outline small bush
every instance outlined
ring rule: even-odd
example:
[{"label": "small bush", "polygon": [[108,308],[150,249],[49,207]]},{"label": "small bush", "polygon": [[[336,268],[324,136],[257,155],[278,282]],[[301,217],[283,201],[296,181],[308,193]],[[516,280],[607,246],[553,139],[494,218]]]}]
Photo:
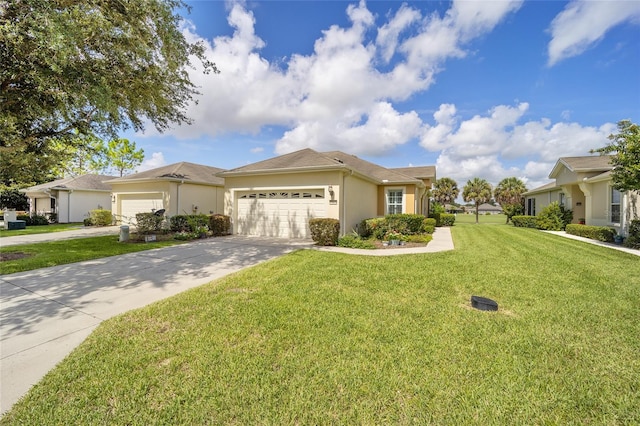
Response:
[{"label": "small bush", "polygon": [[158,216],[153,213],[136,213],[136,225],[137,231],[139,235],[144,235],[148,234],[161,232],[164,220],[164,216]]},{"label": "small bush", "polygon": [[628,232],[628,236],[624,241],[624,246],[629,248],[640,249],[640,219],[636,219],[631,221]]},{"label": "small bush", "polygon": [[93,220],[89,217],[83,219],[83,225],[87,227],[93,225],[92,221]]},{"label": "small bush", "polygon": [[455,222],[456,216],[453,214],[445,213],[440,214],[441,226],[453,226]]},{"label": "small bush", "polygon": [[221,236],[230,234],[231,230],[231,221],[230,216],[219,214],[214,214],[209,217],[209,228],[212,232],[213,236]]},{"label": "small bush", "polygon": [[422,232],[422,225],[425,218],[423,215],[415,214],[390,214],[385,217],[388,229],[397,231],[405,235],[417,234]]},{"label": "small bush", "polygon": [[441,223],[441,213],[437,212],[436,212],[429,214],[429,218],[432,218],[436,220],[436,225],[434,226],[438,227],[442,226]]},{"label": "small bush", "polygon": [[427,234],[415,234],[417,235],[413,235],[407,236],[405,240],[408,242],[415,243],[421,243],[426,244],[432,240],[434,236]]},{"label": "small bush", "polygon": [[613,242],[614,238],[617,233],[615,229],[610,227],[596,226],[574,224],[570,224],[566,226],[566,232],[569,234],[575,235],[587,238],[605,242]]},{"label": "small bush", "polygon": [[309,225],[313,241],[322,246],[335,246],[337,243],[340,231],[340,225],[339,220],[330,218],[313,218],[309,220]]},{"label": "small bush", "polygon": [[360,238],[359,236],[353,235],[346,235],[337,239],[337,246],[342,247],[362,249],[376,249],[375,244],[368,240]]},{"label": "small bush", "polygon": [[113,217],[111,211],[102,209],[97,209],[95,210],[91,210],[89,213],[92,225],[97,226],[108,226],[112,225],[113,221]]},{"label": "small bush", "polygon": [[423,221],[422,228],[423,232],[429,234],[433,234],[435,230],[436,224],[436,219],[432,218],[425,218]]},{"label": "small bush", "polygon": [[199,233],[203,230],[201,229],[206,227],[208,232],[209,226],[209,216],[202,214],[198,214],[194,215],[178,215],[172,216],[169,220],[169,229],[173,232],[194,232]]},{"label": "small bush", "polygon": [[515,227],[536,228],[537,228],[537,223],[536,216],[521,215],[517,216],[514,216],[510,219]]},{"label": "small bush", "polygon": [[49,225],[49,222],[45,215],[34,214],[32,215],[17,215],[15,220],[24,220],[26,226],[38,226]]},{"label": "small bush", "polygon": [[537,217],[537,225],[538,229],[556,231],[565,230],[566,226],[570,223],[573,217],[573,214],[571,210],[567,210],[557,202],[553,202],[542,209],[542,210]]}]

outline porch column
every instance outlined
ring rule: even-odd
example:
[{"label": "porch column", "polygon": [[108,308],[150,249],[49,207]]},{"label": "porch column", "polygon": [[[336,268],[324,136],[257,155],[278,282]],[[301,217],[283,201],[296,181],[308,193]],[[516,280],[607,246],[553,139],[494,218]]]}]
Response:
[{"label": "porch column", "polygon": [[591,189],[592,185],[585,182],[578,183],[579,188],[583,193],[585,197],[585,207],[584,205],[585,223],[588,225],[592,223],[592,200]]}]

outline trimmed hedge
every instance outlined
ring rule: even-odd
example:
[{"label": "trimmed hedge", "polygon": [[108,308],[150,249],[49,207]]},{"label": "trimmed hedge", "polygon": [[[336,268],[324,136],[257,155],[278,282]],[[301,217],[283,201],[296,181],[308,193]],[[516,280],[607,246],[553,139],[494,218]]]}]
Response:
[{"label": "trimmed hedge", "polygon": [[173,232],[195,232],[197,228],[208,227],[209,223],[209,216],[202,214],[197,214],[193,215],[178,215],[172,216],[169,220],[169,229]]},{"label": "trimmed hedge", "polygon": [[455,222],[456,216],[453,214],[445,213],[441,213],[440,216],[440,226],[453,226]]},{"label": "trimmed hedge", "polygon": [[579,236],[604,242],[614,242],[614,238],[617,233],[614,228],[600,226],[582,225],[576,224],[570,224],[566,226],[566,233]]},{"label": "trimmed hedge", "polygon": [[112,211],[101,209],[96,209],[89,212],[89,216],[91,225],[96,226],[108,226],[112,225],[113,221]]},{"label": "trimmed hedge", "polygon": [[422,233],[422,225],[425,218],[423,215],[415,214],[392,214],[384,216],[387,224],[388,231],[395,231],[405,235],[410,235]]},{"label": "trimmed hedge", "polygon": [[536,216],[521,215],[517,216],[514,216],[510,219],[515,227],[536,228],[537,228],[537,220]]},{"label": "trimmed hedge", "polygon": [[211,231],[213,236],[222,236],[230,234],[231,230],[231,220],[230,216],[219,214],[215,214],[210,216],[209,217],[209,228]]},{"label": "trimmed hedge", "polygon": [[45,215],[34,214],[32,215],[17,215],[16,220],[25,220],[25,226],[36,226],[49,225],[49,222]]},{"label": "trimmed hedge", "polygon": [[340,225],[339,220],[330,218],[313,218],[309,220],[309,225],[313,241],[322,246],[334,246],[337,244],[340,230]]},{"label": "trimmed hedge", "polygon": [[422,228],[423,232],[429,234],[433,234],[435,230],[436,224],[436,219],[434,218],[425,218],[423,221]]},{"label": "trimmed hedge", "polygon": [[436,220],[436,225],[434,226],[438,227],[442,226],[441,223],[441,213],[437,212],[432,212],[434,213],[429,214],[429,218],[432,218]]}]

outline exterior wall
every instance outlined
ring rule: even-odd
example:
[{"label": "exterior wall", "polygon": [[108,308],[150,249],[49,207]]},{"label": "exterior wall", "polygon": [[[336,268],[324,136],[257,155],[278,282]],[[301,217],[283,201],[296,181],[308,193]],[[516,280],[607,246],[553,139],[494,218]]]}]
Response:
[{"label": "exterior wall", "polygon": [[70,201],[69,192],[65,191],[58,191],[56,195],[57,210],[58,220],[59,223],[69,223]]},{"label": "exterior wall", "polygon": [[205,185],[188,184],[186,183],[181,185],[177,182],[172,182],[169,195],[170,202],[168,205],[172,215],[179,214],[219,214],[223,213],[224,188]]},{"label": "exterior wall", "polygon": [[540,213],[543,208],[547,206],[553,202],[560,202],[560,194],[562,191],[558,188],[553,188],[552,190],[535,194],[527,195],[525,201],[525,208],[526,210],[530,199],[535,199],[535,214],[533,212],[525,211],[527,215],[536,215]]},{"label": "exterior wall", "polygon": [[37,198],[33,199],[32,206],[32,213],[40,214],[43,213],[51,213],[51,201],[50,197],[45,197],[47,198],[42,197],[44,198]]},{"label": "exterior wall", "polygon": [[343,235],[355,229],[360,222],[365,219],[372,218],[377,216],[377,200],[378,186],[372,183],[353,176],[345,176],[344,194],[345,200],[343,205],[347,208],[343,214],[344,220],[341,220],[341,230]]}]

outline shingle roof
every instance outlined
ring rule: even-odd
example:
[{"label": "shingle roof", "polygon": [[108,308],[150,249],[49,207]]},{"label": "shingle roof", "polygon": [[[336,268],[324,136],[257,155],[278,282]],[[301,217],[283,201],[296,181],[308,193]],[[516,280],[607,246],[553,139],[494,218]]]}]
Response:
[{"label": "shingle roof", "polygon": [[185,162],[180,162],[141,172],[115,179],[109,183],[115,184],[126,183],[136,181],[165,180],[182,180],[197,183],[201,183],[224,186],[224,179],[216,175],[225,169]]},{"label": "shingle roof", "polygon": [[110,185],[104,182],[114,179],[115,176],[92,174],[81,175],[81,176],[65,178],[46,183],[33,186],[22,190],[22,192],[34,192],[52,189],[85,190],[110,191],[111,189]]},{"label": "shingle roof", "polygon": [[557,162],[549,176],[551,178],[555,177],[559,171],[561,166],[563,166],[573,172],[607,171],[612,169],[613,167],[610,162],[611,156],[605,155],[602,156],[598,155],[592,156],[570,157],[561,157]]},{"label": "shingle roof", "polygon": [[405,174],[405,175],[419,179],[425,179],[430,178],[435,179],[436,175],[436,166],[417,166],[415,167],[411,167],[393,168],[389,169],[395,171]]},{"label": "shingle roof", "polygon": [[253,174],[285,172],[300,172],[304,171],[340,169],[352,170],[361,175],[380,183],[419,183],[418,179],[406,174],[380,166],[357,157],[340,151],[318,152],[310,148],[306,148],[295,152],[258,162],[220,173],[219,176],[237,176]]},{"label": "shingle roof", "polygon": [[[525,195],[531,195],[537,193],[543,192],[547,192],[555,188],[556,188],[556,182],[554,181],[533,189],[522,194]],[[557,189],[561,189],[558,186]]]}]

